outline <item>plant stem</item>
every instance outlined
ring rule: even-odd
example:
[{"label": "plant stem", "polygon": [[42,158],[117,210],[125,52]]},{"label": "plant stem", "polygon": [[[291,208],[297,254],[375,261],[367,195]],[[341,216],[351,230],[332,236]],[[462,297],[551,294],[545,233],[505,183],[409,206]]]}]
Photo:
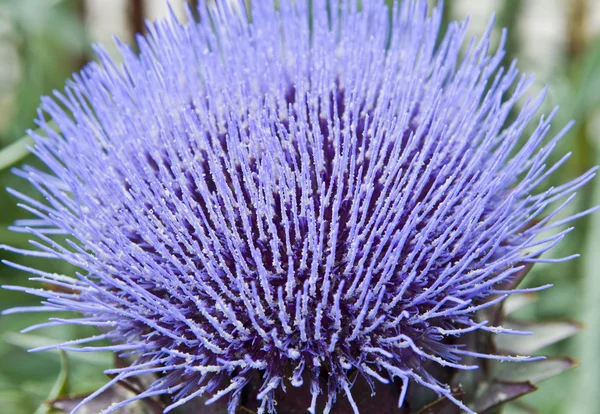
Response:
[{"label": "plant stem", "polygon": [[33,140],[28,136],[26,136],[0,150],[0,171],[13,165],[29,155],[29,151],[27,147],[33,144]]}]

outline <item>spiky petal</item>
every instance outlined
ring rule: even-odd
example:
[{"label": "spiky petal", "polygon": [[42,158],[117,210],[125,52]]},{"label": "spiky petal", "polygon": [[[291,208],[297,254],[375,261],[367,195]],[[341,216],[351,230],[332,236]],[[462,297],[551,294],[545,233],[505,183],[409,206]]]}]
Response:
[{"label": "spiky petal", "polygon": [[[46,298],[43,309],[81,312],[81,318],[49,322],[93,325],[103,329],[97,336],[61,344],[56,348],[81,351],[108,350],[137,356],[135,364],[111,371],[115,382],[145,373],[159,373],[157,380],[137,398],[169,393],[173,402],[167,411],[205,393],[210,403],[228,395],[230,412],[234,412],[245,386],[257,371],[262,379],[260,411],[275,412],[275,390],[290,386],[311,388],[310,412],[316,412],[318,395],[324,393],[327,413],[341,392],[358,412],[351,393],[353,373],[358,372],[370,383],[402,380],[401,406],[409,383],[424,385],[470,412],[430,370],[431,364],[462,369],[478,368],[460,364],[464,355],[505,360],[530,360],[521,356],[482,355],[456,344],[455,338],[476,330],[512,333],[476,320],[475,312],[504,299],[509,293],[497,288],[561,240],[565,233],[543,233],[559,225],[550,219],[570,201],[575,190],[593,177],[594,170],[564,185],[540,193],[539,186],[567,157],[551,168],[545,164],[562,132],[543,146],[554,112],[524,138],[524,131],[540,107],[544,94],[527,101],[512,122],[506,120],[533,80],[519,75],[515,65],[499,70],[504,49],[488,54],[491,26],[479,42],[470,43],[464,58],[460,58],[467,23],[453,23],[437,46],[442,11],[436,8],[429,18],[425,1],[405,1],[390,14],[383,1],[362,2],[361,11],[346,5],[337,10],[324,0],[312,1],[281,2],[277,11],[269,0],[255,1],[248,17],[241,1],[199,7],[200,23],[179,24],[174,17],[151,25],[147,37],[138,37],[139,56],[121,44],[124,63],[119,67],[98,47],[99,63],[92,63],[70,81],[64,92],[42,100],[39,123],[46,135],[34,133],[36,154],[52,172],[26,167],[19,172],[49,200],[44,205],[12,190],[38,218],[17,223],[16,230],[38,235],[36,255],[62,258],[83,270],[73,278],[31,270],[39,280],[61,288],[57,290],[19,289]],[[67,234],[72,241],[62,246],[50,238],[53,233]],[[565,199],[553,212],[541,218],[553,202]],[[108,347],[86,345],[102,339],[113,341]],[[47,116],[59,127],[55,132]]]}]

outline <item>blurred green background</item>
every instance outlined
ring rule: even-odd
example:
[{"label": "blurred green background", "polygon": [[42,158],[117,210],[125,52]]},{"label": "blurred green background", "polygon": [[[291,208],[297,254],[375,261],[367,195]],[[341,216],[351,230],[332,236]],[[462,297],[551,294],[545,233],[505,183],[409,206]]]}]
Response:
[{"label": "blurred green background", "polygon": [[[93,41],[106,42],[113,33],[130,41],[133,33],[143,30],[143,19],[160,17],[165,10],[163,1],[121,0],[0,0],[0,189],[0,243],[26,249],[29,237],[6,229],[16,219],[28,216],[4,190],[8,186],[35,196],[26,183],[12,175],[10,168],[24,164],[39,164],[24,150],[29,138],[23,138],[27,129],[32,128],[40,96],[61,88],[68,77],[93,57],[89,45]],[[595,0],[488,0],[446,0],[446,21],[472,16],[471,33],[481,33],[492,10],[497,11],[496,32],[502,27],[509,27],[507,62],[518,57],[521,69],[539,74],[532,93],[550,83],[545,113],[559,103],[562,108],[554,124],[557,131],[572,118],[577,122],[555,152],[557,158],[570,150],[573,157],[546,185],[557,184],[573,178],[600,162],[598,147],[600,127],[600,37],[596,36],[600,27],[600,7]],[[579,367],[541,385],[541,390],[524,399],[542,413],[600,413],[596,400],[600,385],[600,279],[598,274],[600,237],[600,214],[577,221],[577,227],[551,255],[556,257],[579,252],[583,257],[568,263],[536,266],[526,282],[530,285],[553,283],[555,288],[540,293],[537,301],[522,312],[522,316],[540,320],[567,319],[582,321],[586,328],[575,337],[544,350],[545,354],[572,355],[582,362]],[[112,356],[107,354],[69,354],[68,360],[57,352],[30,354],[25,351],[29,348],[88,335],[83,328],[67,327],[46,329],[25,334],[18,332],[24,327],[47,320],[48,314],[21,314],[0,316],[0,414],[40,414],[48,411],[42,402],[62,389],[74,393],[88,392],[107,381],[101,370],[111,365]],[[38,261],[1,251],[0,258],[33,267],[42,266],[46,271],[70,274],[74,269],[58,261]],[[596,179],[592,184],[581,190],[570,212],[583,210],[600,203],[600,180]],[[0,309],[37,304],[38,300],[24,294],[0,289]],[[4,285],[29,283],[25,272],[0,265],[0,283]],[[174,1],[177,11],[182,3]]]}]

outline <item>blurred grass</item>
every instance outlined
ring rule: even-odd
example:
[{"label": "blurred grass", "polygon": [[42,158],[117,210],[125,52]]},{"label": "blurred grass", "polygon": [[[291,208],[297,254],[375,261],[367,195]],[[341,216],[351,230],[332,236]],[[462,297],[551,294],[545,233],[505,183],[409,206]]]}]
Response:
[{"label": "blurred grass", "polygon": [[[73,71],[78,70],[89,51],[85,28],[80,19],[81,4],[74,0],[53,1],[43,0],[0,0],[0,46],[12,48],[4,56],[12,56],[14,61],[3,60],[0,65],[0,149],[13,144],[23,136],[26,129],[32,128],[40,96],[61,88],[65,80]],[[542,384],[541,390],[525,399],[543,414],[597,413],[596,393],[600,386],[600,364],[597,352],[600,347],[600,279],[597,274],[600,267],[600,256],[596,253],[600,242],[600,213],[592,217],[578,222],[577,227],[553,253],[555,257],[581,251],[584,255],[582,259],[558,265],[537,265],[528,281],[531,285],[554,283],[554,288],[541,293],[539,301],[524,311],[524,315],[538,319],[569,318],[583,321],[586,325],[585,332],[576,338],[546,350],[546,354],[573,355],[582,361],[580,368]],[[554,124],[558,129],[572,118],[578,122],[554,153],[558,156],[572,150],[573,156],[548,185],[572,179],[593,165],[600,163],[597,146],[600,123],[594,120],[600,113],[600,39],[581,40],[575,53],[571,42],[576,35],[569,33],[561,63],[550,70],[538,62],[543,83],[552,83],[546,109],[560,103],[562,108]],[[0,413],[32,414],[50,394],[61,371],[61,360],[58,352],[28,354],[25,349],[38,345],[40,341],[71,339],[86,335],[90,331],[80,327],[60,327],[25,335],[17,334],[20,329],[46,320],[48,314],[20,314],[0,317]],[[72,393],[89,391],[106,381],[101,371],[111,363],[111,355],[81,354],[69,356],[70,373],[67,388]],[[9,232],[6,227],[16,219],[26,217],[25,212],[17,207],[15,199],[3,191],[0,195],[0,244],[27,247],[28,236]],[[515,0],[504,0],[498,14],[498,28],[504,25],[509,27],[507,63],[519,54],[522,31],[517,31],[523,2]],[[2,252],[2,258],[29,266],[42,266],[49,271],[68,274],[74,272],[70,266],[54,261],[41,261]],[[573,210],[582,210],[600,202],[600,180],[596,179],[592,185],[582,189]],[[23,293],[0,290],[0,308],[33,305],[39,301]],[[0,188],[11,187],[38,197],[6,168],[0,168]],[[27,284],[27,274],[2,265],[0,272],[0,284]],[[444,21],[451,20],[454,6],[445,11]],[[37,161],[27,155],[21,162],[37,165]],[[0,155],[0,167],[13,163],[9,160],[3,164]],[[12,65],[14,74],[7,70],[7,65]],[[20,159],[19,147],[13,155]],[[567,389],[572,397],[564,398]],[[573,0],[568,4],[574,4],[583,0]]]}]

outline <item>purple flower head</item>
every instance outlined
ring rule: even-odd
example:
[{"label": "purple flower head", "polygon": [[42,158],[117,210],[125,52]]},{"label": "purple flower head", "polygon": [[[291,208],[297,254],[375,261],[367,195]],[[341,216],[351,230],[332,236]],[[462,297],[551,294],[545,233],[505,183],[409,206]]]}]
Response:
[{"label": "purple flower head", "polygon": [[[41,309],[78,311],[82,316],[70,320],[56,319],[44,325],[83,324],[101,328],[101,335],[53,346],[75,351],[106,350],[136,357],[132,365],[111,370],[115,382],[146,373],[159,373],[152,385],[136,398],[168,394],[172,402],[165,412],[203,394],[209,402],[229,397],[229,410],[234,413],[246,385],[258,374],[260,411],[276,412],[276,399],[285,387],[306,387],[311,395],[306,406],[314,414],[320,397],[327,413],[341,395],[358,412],[351,391],[357,374],[370,384],[400,382],[400,407],[408,387],[419,383],[470,411],[435,374],[437,366],[476,370],[477,365],[464,365],[464,357],[527,361],[529,357],[480,354],[460,344],[461,335],[480,330],[501,334],[514,333],[476,318],[475,312],[503,300],[511,292],[502,288],[530,263],[568,259],[540,259],[540,255],[558,243],[567,231],[549,232],[584,213],[557,222],[551,219],[572,200],[575,190],[593,178],[594,170],[564,185],[541,191],[540,184],[568,158],[550,166],[545,163],[564,132],[545,140],[555,112],[541,119],[531,133],[523,133],[541,106],[544,94],[526,101],[512,119],[509,115],[533,81],[512,66],[500,69],[503,47],[489,54],[491,28],[462,52],[467,23],[452,23],[443,39],[438,39],[442,10],[427,11],[426,1],[405,0],[390,11],[382,1],[363,1],[360,9],[323,0],[279,1],[259,0],[247,12],[242,1],[199,6],[199,23],[179,24],[174,17],[149,25],[149,35],[138,37],[139,54],[120,44],[124,64],[117,65],[98,47],[99,63],[92,63],[68,82],[64,92],[42,100],[34,153],[48,166],[47,172],[26,166],[18,172],[48,199],[45,205],[12,190],[38,218],[17,222],[18,229],[37,235],[36,251],[9,250],[66,260],[82,270],[74,277],[27,269],[58,289],[47,290],[12,287],[46,298]],[[110,346],[73,346],[109,339]],[[53,240],[53,234],[68,235],[66,244]]]}]

